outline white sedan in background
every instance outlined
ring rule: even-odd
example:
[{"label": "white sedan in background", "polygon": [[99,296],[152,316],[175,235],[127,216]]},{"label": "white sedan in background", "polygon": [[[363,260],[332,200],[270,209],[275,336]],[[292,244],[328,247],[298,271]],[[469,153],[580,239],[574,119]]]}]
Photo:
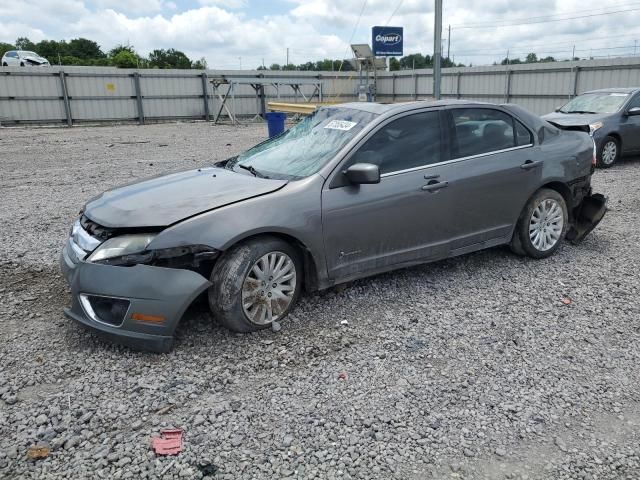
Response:
[{"label": "white sedan in background", "polygon": [[45,58],[32,51],[14,50],[10,50],[5,53],[2,58],[2,66],[50,66],[49,61]]}]

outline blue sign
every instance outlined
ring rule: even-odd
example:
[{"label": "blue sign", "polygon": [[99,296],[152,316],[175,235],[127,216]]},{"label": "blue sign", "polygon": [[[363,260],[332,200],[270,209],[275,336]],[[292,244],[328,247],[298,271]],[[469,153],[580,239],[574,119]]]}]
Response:
[{"label": "blue sign", "polygon": [[390,27],[374,26],[372,29],[372,48],[374,56],[403,56],[403,27]]}]

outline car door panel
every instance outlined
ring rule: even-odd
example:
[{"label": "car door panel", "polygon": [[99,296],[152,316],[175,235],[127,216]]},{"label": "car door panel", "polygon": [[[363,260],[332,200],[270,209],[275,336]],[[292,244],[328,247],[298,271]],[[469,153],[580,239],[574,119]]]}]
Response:
[{"label": "car door panel", "polygon": [[[342,187],[337,189],[328,189],[323,192],[323,226],[329,276],[335,279],[344,279],[362,272],[382,270],[394,265],[409,264],[430,259],[444,258],[448,256],[449,220],[449,206],[452,200],[449,188],[444,187],[430,191],[425,189],[430,180],[424,178],[426,169],[383,177],[379,184]],[[438,170],[428,169],[430,175]]]},{"label": "car door panel", "polygon": [[[640,151],[640,115],[632,115],[620,114],[620,134],[622,141],[622,148],[625,153]],[[635,107],[640,107],[640,94],[636,94],[625,107],[626,111]]]},{"label": "car door panel", "polygon": [[446,257],[448,253],[448,206],[451,201],[449,189],[445,179],[440,179],[438,168],[428,168],[427,164],[438,163],[444,158],[444,141],[440,125],[441,113],[437,108],[391,119],[370,134],[337,171],[342,172],[350,163],[376,163],[383,173],[379,184],[351,185],[342,183],[340,173],[326,183],[322,198],[323,230],[329,277],[335,280],[342,280],[367,273],[388,269],[392,266],[415,263],[425,259]]},{"label": "car door panel", "polygon": [[[541,182],[544,161],[540,159],[539,148],[529,144],[518,146],[514,136],[513,147],[498,149],[506,146],[500,137],[496,150],[454,160],[448,164],[443,175],[450,183],[453,194],[451,207],[453,218],[451,245],[452,254],[468,250],[471,246],[509,237],[525,203]],[[451,116],[451,129],[456,130]],[[500,111],[499,115],[505,118],[506,113]],[[451,135],[451,141],[456,142],[455,135]],[[489,142],[484,150],[491,150]],[[455,144],[451,151],[457,152]],[[491,139],[491,133],[485,137]]]}]

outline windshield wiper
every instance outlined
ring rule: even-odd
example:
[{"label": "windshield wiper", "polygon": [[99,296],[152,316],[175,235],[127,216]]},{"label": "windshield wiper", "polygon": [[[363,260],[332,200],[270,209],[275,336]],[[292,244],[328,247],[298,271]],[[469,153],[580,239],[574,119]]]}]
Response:
[{"label": "windshield wiper", "polygon": [[252,166],[250,164],[249,166],[241,164],[237,164],[238,166],[239,167],[250,172],[255,177],[264,178],[268,179],[269,177],[261,173]]},{"label": "windshield wiper", "polygon": [[562,111],[563,113],[572,114],[596,114],[597,112],[581,110],[572,110],[570,111]]}]

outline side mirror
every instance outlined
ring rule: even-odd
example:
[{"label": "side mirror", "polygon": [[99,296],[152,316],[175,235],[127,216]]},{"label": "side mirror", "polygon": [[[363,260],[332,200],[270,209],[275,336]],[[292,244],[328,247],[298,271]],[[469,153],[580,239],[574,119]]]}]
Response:
[{"label": "side mirror", "polygon": [[633,116],[640,115],[640,107],[634,107],[630,109],[625,113],[629,116]]},{"label": "side mirror", "polygon": [[378,166],[370,163],[357,163],[350,166],[344,173],[349,182],[356,185],[365,184],[376,184],[380,182],[380,171]]}]

